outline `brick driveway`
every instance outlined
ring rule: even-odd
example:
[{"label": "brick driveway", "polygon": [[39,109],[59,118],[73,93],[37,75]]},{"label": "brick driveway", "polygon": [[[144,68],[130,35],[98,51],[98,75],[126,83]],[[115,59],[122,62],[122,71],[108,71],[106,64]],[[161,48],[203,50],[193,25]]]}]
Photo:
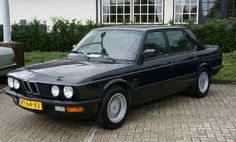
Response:
[{"label": "brick driveway", "polygon": [[[219,141],[236,142],[236,86],[232,85],[212,85],[209,93],[207,97],[200,99],[189,97],[185,94],[181,94],[168,97],[146,104],[133,108],[130,113],[127,121],[122,128],[113,131],[105,130],[100,127],[94,127],[93,121],[85,120],[63,120],[45,116],[37,115],[26,111],[14,105],[11,98],[0,92],[0,141],[72,141],[102,141],[100,142],[109,141],[161,141],[159,142],[170,141],[210,141],[214,142]],[[93,133],[90,137],[91,129]]]}]

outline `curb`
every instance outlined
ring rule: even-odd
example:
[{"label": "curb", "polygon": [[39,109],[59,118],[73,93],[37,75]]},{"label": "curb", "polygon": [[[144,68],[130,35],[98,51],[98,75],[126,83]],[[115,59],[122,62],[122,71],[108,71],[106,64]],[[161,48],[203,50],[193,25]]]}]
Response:
[{"label": "curb", "polygon": [[224,80],[212,80],[212,84],[225,84],[232,85],[236,85],[236,81]]}]

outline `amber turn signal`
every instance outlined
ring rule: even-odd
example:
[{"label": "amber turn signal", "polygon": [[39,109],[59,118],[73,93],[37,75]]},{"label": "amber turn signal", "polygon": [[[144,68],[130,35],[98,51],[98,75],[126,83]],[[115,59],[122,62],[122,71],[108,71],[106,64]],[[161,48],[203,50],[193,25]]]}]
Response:
[{"label": "amber turn signal", "polygon": [[66,111],[69,112],[84,112],[84,107],[66,107]]}]

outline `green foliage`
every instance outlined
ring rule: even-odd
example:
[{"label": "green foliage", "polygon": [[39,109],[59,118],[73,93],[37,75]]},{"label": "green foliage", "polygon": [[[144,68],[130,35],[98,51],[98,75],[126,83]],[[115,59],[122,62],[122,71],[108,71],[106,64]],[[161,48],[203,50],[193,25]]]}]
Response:
[{"label": "green foliage", "polygon": [[27,25],[25,26],[21,26],[17,24],[12,25],[12,39],[13,41],[22,42],[24,43],[26,48],[25,50],[28,51],[32,51],[42,49],[40,50],[45,50],[45,47],[48,47],[50,44],[50,40],[46,30],[47,28],[45,24],[40,21],[36,19],[35,19]]},{"label": "green foliage", "polygon": [[224,53],[223,56],[223,63],[224,67],[220,70],[221,71],[212,78],[215,80],[225,80],[236,81],[236,61],[235,63],[236,59],[236,51],[229,53]]},{"label": "green foliage", "polygon": [[175,25],[175,20],[174,19],[170,19],[168,22],[168,24],[172,26]]},{"label": "green foliage", "polygon": [[191,28],[193,32],[198,38],[201,41],[205,44],[214,44],[219,45],[224,52],[228,52],[235,51],[236,49],[236,20],[225,20],[221,21],[211,21],[205,24],[201,25],[192,26],[192,28]]},{"label": "green foliage", "polygon": [[24,26],[17,24],[12,25],[12,33],[13,41],[18,42],[23,42],[25,45],[25,51],[69,51],[71,50],[73,45],[77,43],[91,30],[98,27],[100,27],[91,20],[86,20],[86,24],[84,25],[79,21],[75,19],[71,20],[67,20],[62,18],[54,18],[52,19],[53,25],[50,32],[47,31],[48,28],[45,23],[35,19],[31,22]]},{"label": "green foliage", "polygon": [[[103,26],[104,25],[97,25],[91,20],[87,20],[85,26],[79,21],[75,19],[71,20],[67,20],[62,18],[52,18],[53,26],[51,27],[49,33],[47,30],[48,28],[45,23],[36,19],[24,26],[17,24],[12,25],[12,37],[13,41],[18,42],[23,42],[26,47],[26,51],[70,51],[73,45],[77,43],[91,30],[95,28]],[[191,18],[188,22],[186,26],[192,28],[193,32],[199,39],[201,41],[205,44],[216,44],[220,46],[224,52],[236,51],[236,19],[216,21],[211,21],[207,23],[200,25],[195,25],[193,20]],[[0,26],[0,41],[4,40],[3,39],[2,30],[2,26]],[[170,26],[175,24],[174,20],[170,20],[169,22]],[[128,20],[123,24],[128,24],[129,22]]]},{"label": "green foliage", "polygon": [[34,64],[48,61],[64,57],[65,56],[69,53],[65,52],[41,52],[38,51],[34,52],[26,52],[25,55],[25,59],[26,65]]},{"label": "green foliage", "polygon": [[193,27],[193,25],[196,21],[196,19],[194,18],[189,18],[191,19],[186,20],[186,25],[189,29],[192,25]]}]

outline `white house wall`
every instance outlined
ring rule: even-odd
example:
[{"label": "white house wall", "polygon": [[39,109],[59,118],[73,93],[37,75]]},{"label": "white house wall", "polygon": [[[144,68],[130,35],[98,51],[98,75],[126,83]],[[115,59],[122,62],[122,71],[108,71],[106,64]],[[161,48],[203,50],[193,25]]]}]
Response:
[{"label": "white house wall", "polygon": [[164,11],[164,23],[168,23],[170,20],[174,19],[173,15],[174,11],[174,0],[163,0],[165,1],[164,4],[164,8],[165,6]]},{"label": "white house wall", "polygon": [[[101,23],[101,15],[100,4],[101,0],[9,0],[10,5],[10,9],[11,23],[19,23],[19,21],[23,19],[29,21],[35,18],[45,21],[47,21],[47,25],[52,25],[52,21],[51,18],[54,17],[62,17],[66,19],[73,19],[75,18],[79,20],[83,20],[90,19],[94,21],[98,20],[98,23]],[[164,18],[164,23],[166,24],[172,19],[174,19],[174,1],[176,0],[163,0],[164,6],[163,12]],[[0,24],[3,24],[2,19],[3,21],[2,14],[2,0],[0,0],[1,7],[0,12]],[[96,1],[98,1],[98,12],[97,14],[96,7]],[[96,15],[98,15],[98,19],[96,19]]]},{"label": "white house wall", "polygon": [[[27,21],[31,20],[35,17],[41,20],[48,21],[48,23],[46,23],[50,25],[52,24],[51,17],[62,17],[68,19],[73,19],[75,18],[79,20],[83,20],[90,19],[95,21],[96,19],[96,0],[9,0],[10,8],[11,23],[20,23],[18,22],[22,19],[28,20]],[[0,24],[4,23],[3,22],[2,11],[2,0],[0,0]]]}]

